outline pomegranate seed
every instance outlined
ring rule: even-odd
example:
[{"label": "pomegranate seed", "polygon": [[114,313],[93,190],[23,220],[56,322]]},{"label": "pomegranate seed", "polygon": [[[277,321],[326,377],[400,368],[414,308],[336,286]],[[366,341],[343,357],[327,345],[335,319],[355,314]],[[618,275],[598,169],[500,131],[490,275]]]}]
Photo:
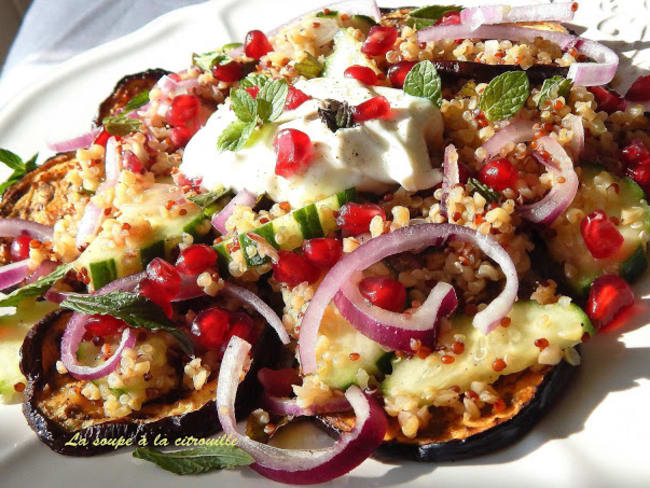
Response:
[{"label": "pomegranate seed", "polygon": [[301,105],[306,101],[311,99],[311,97],[300,90],[291,86],[289,86],[287,98],[285,105],[285,110],[291,110],[295,109]]},{"label": "pomegranate seed", "polygon": [[226,337],[225,344],[227,344],[234,335],[250,343],[254,342],[254,323],[251,317],[243,312],[235,312],[231,314],[230,323],[230,329]]},{"label": "pomegranate seed", "polygon": [[647,195],[650,194],[650,161],[645,164],[638,165],[633,168],[628,168],[626,171],[627,175],[631,177],[644,191]]},{"label": "pomegranate seed", "polygon": [[167,114],[167,120],[169,124],[175,127],[192,127],[198,124],[198,120],[201,104],[198,97],[191,95],[177,95],[172,101],[171,106]]},{"label": "pomegranate seed", "polygon": [[138,286],[137,292],[141,295],[147,298],[152,302],[162,308],[162,309],[167,316],[171,318],[173,315],[173,309],[171,303],[171,299],[174,297],[168,297],[165,293],[161,293],[161,287],[159,283],[147,277],[141,280]]},{"label": "pomegranate seed", "polygon": [[109,315],[93,315],[88,320],[85,326],[86,331],[83,339],[90,340],[94,337],[104,337],[121,333],[128,325],[123,321]]},{"label": "pomegranate seed", "polygon": [[185,147],[196,131],[187,127],[174,127],[171,131],[171,140],[176,148],[181,148]]},{"label": "pomegranate seed", "polygon": [[130,150],[125,150],[122,154],[124,162],[124,167],[125,169],[134,173],[143,173],[144,167],[140,159]]},{"label": "pomegranate seed", "polygon": [[375,25],[370,29],[367,37],[362,46],[361,51],[368,56],[379,56],[388,52],[393,46],[398,36],[398,32],[395,27]]},{"label": "pomegranate seed", "polygon": [[292,393],[292,385],[296,384],[297,385],[301,384],[301,380],[296,370],[292,368],[286,368],[278,370],[273,370],[269,368],[263,368],[258,371],[257,376],[258,379],[267,394],[278,397],[289,397]]},{"label": "pomegranate seed", "polygon": [[248,32],[245,39],[244,48],[246,56],[255,59],[259,59],[273,49],[271,44],[265,34],[259,30],[253,30]]},{"label": "pomegranate seed", "polygon": [[279,258],[278,262],[273,264],[273,276],[277,281],[293,287],[303,282],[307,282],[311,284],[317,281],[320,275],[318,270],[305,256],[289,251],[279,251]]},{"label": "pomegranate seed", "polygon": [[240,80],[243,76],[243,72],[241,64],[237,62],[233,61],[223,65],[218,64],[212,68],[213,75],[217,80],[225,82],[234,82]]},{"label": "pomegranate seed", "polygon": [[313,147],[309,136],[305,133],[296,129],[282,129],[276,135],[274,141],[274,147],[277,157],[275,169],[276,174],[285,178],[288,178],[305,170],[309,164],[313,156]]},{"label": "pomegranate seed", "polygon": [[101,131],[95,139],[94,144],[97,144],[102,146],[105,147],[108,140],[111,136],[109,132],[104,129],[101,130]]},{"label": "pomegranate seed", "polygon": [[147,277],[159,287],[160,293],[170,300],[176,296],[180,290],[182,280],[178,270],[170,263],[160,258],[155,258],[147,265],[146,272]]},{"label": "pomegranate seed", "polygon": [[19,261],[27,259],[29,257],[31,237],[27,234],[23,234],[13,239],[10,249],[10,254],[12,261]]},{"label": "pomegranate seed", "polygon": [[369,226],[372,218],[378,215],[385,221],[386,217],[385,210],[378,205],[369,203],[359,204],[353,202],[349,202],[340,208],[336,221],[337,225],[352,235],[358,235],[369,231]]},{"label": "pomegranate seed", "polygon": [[386,118],[390,117],[391,113],[391,108],[387,99],[382,96],[376,96],[360,104],[353,108],[353,118],[358,123],[373,119]]},{"label": "pomegranate seed", "polygon": [[622,150],[622,157],[625,162],[629,164],[638,164],[644,162],[650,158],[650,152],[643,142],[644,141],[639,140],[635,140],[627,146]]},{"label": "pomegranate seed", "polygon": [[616,227],[602,210],[597,210],[583,218],[580,228],[585,244],[594,258],[601,259],[610,257],[616,253],[622,245],[624,239]]},{"label": "pomegranate seed", "polygon": [[203,244],[195,244],[186,248],[181,252],[176,264],[178,271],[184,274],[191,275],[197,275],[203,272],[210,267],[214,266],[217,261],[217,253],[210,246]]},{"label": "pomegranate seed", "polygon": [[216,307],[211,307],[200,312],[195,318],[191,327],[191,332],[197,340],[200,345],[206,349],[219,349],[226,341],[226,336],[230,328],[230,313],[222,308]]},{"label": "pomegranate seed", "polygon": [[596,328],[601,328],[606,326],[612,322],[621,312],[634,304],[635,298],[634,293],[628,283],[617,275],[605,275],[598,278],[592,283],[587,301],[586,312]]},{"label": "pomegranate seed", "polygon": [[500,158],[487,162],[481,169],[478,178],[480,182],[485,184],[494,190],[501,191],[507,188],[515,189],[518,176],[517,170],[506,158]]},{"label": "pomegranate seed", "polygon": [[498,358],[500,359],[495,359],[492,364],[492,369],[497,372],[504,370],[507,366],[506,362],[502,359]]},{"label": "pomegranate seed", "polygon": [[407,75],[415,64],[418,64],[414,61],[403,61],[398,63],[391,66],[388,71],[388,77],[393,87],[398,88],[402,88]]},{"label": "pomegranate seed", "polygon": [[390,278],[380,277],[369,277],[362,280],[359,285],[360,292],[370,303],[383,309],[395,312],[401,312],[404,308],[406,300],[406,290],[403,284],[396,280]]},{"label": "pomegranate seed", "polygon": [[627,92],[625,96],[626,99],[631,101],[638,102],[643,102],[650,101],[650,75],[646,75],[638,78],[632,85]]},{"label": "pomegranate seed", "polygon": [[595,96],[599,110],[605,111],[609,114],[618,111],[624,111],[626,107],[626,103],[624,99],[614,92],[602,86],[592,86],[587,89]]},{"label": "pomegranate seed", "polygon": [[305,241],[302,246],[303,252],[306,258],[315,265],[322,269],[328,269],[338,262],[342,255],[342,244],[339,239],[331,238],[315,238],[310,240]]},{"label": "pomegranate seed", "polygon": [[256,99],[260,90],[260,87],[258,86],[254,86],[246,88],[245,87],[245,91],[253,98]]},{"label": "pomegranate seed", "polygon": [[344,77],[355,79],[361,83],[372,86],[377,84],[377,75],[374,70],[366,66],[357,65],[353,65],[349,67],[344,71]]},{"label": "pomegranate seed", "polygon": [[448,12],[443,15],[434,25],[438,26],[453,25],[457,25],[461,24],[460,12]]}]

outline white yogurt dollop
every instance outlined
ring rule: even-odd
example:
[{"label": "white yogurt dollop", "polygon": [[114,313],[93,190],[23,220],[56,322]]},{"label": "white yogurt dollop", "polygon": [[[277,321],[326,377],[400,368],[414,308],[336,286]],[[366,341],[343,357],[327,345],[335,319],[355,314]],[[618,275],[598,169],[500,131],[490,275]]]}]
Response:
[{"label": "white yogurt dollop", "polygon": [[[238,191],[244,188],[257,194],[267,193],[274,201],[288,201],[296,208],[351,187],[362,191],[383,192],[396,182],[411,192],[432,187],[442,179],[440,170],[432,167],[431,154],[440,154],[442,143],[443,122],[439,110],[428,100],[405,94],[402,90],[384,87],[368,87],[350,79],[317,78],[296,83],[296,87],[314,98],[294,110],[285,111],[279,119],[254,133],[246,147],[236,152],[217,150],[217,141],[223,130],[237,118],[227,102],[220,107],[190,141],[185,150],[180,170],[188,178],[202,178],[202,185],[209,190],[222,186]],[[389,119],[369,120],[353,128],[339,129],[334,133],[320,120],[318,109],[324,99],[334,99],[356,105],[380,94],[388,99],[393,113]],[[273,139],[277,131],[286,128],[298,129],[308,134],[314,147],[314,156],[307,170],[288,179],[275,174],[276,155],[273,148]]]}]

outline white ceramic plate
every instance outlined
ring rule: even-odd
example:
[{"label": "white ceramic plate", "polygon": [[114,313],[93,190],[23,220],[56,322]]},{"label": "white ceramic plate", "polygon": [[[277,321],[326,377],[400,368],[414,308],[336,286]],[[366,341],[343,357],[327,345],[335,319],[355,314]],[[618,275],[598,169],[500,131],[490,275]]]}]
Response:
[{"label": "white ceramic plate", "polygon": [[[558,406],[519,443],[507,449],[469,461],[441,464],[383,464],[369,459],[350,474],[332,483],[337,486],[492,486],[500,488],[550,486],[648,486],[650,482],[650,459],[648,448],[650,434],[650,327],[642,327],[650,317],[648,310],[618,332],[596,337],[584,347],[584,363],[577,378]],[[242,37],[251,28],[269,28],[296,14],[322,4],[322,0],[222,0],[189,7],[167,14],[132,34],[82,54],[54,69],[20,70],[0,83],[0,103],[6,102],[0,114],[0,145],[27,157],[37,151],[43,152],[47,141],[56,141],[86,131],[97,107],[122,75],[157,66],[173,70],[185,67],[192,51],[202,51]],[[88,486],[92,488],[124,486],[163,487],[189,482],[194,486],[265,486],[269,483],[250,471],[228,472],[181,479],[150,464],[136,461],[127,452],[90,459],[65,458],[54,453],[40,443],[24,421],[19,406],[0,406],[0,485],[4,487],[30,486]],[[639,72],[650,67],[649,9],[647,0],[583,0],[575,24],[587,28],[585,36],[605,41],[622,54],[622,70],[618,82],[624,90]],[[404,0],[380,2],[384,6],[436,3]],[[650,291],[650,280],[646,279],[637,289],[644,298]],[[468,6],[479,2],[473,1],[456,2]]]}]

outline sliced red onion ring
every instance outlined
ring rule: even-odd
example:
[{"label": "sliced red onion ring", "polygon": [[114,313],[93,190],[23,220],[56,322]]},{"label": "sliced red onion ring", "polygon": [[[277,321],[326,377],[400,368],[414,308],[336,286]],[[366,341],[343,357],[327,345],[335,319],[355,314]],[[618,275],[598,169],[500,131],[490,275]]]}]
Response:
[{"label": "sliced red onion ring", "polygon": [[33,238],[43,242],[52,241],[53,235],[53,228],[34,222],[22,219],[0,219],[0,237],[18,237],[21,235],[26,234]]},{"label": "sliced red onion ring", "polygon": [[334,298],[334,302],[340,312],[358,331],[380,344],[393,350],[412,352],[411,339],[419,340],[422,344],[430,346],[435,343],[440,318],[447,316],[455,310],[458,302],[454,288],[450,284],[443,282],[438,282],[431,291],[425,302],[414,313],[395,313],[373,305],[366,301],[360,293],[358,284],[362,277],[360,272],[357,275],[346,282]]},{"label": "sliced red onion ring", "polygon": [[218,417],[225,433],[232,436],[237,442],[238,447],[242,448],[254,458],[255,462],[251,467],[260,474],[272,480],[293,485],[315,484],[332,480],[348,472],[368,458],[383,441],[387,428],[387,420],[382,408],[373,398],[364,394],[357,386],[350,386],[345,395],[356,416],[356,424],[352,431],[342,434],[331,447],[323,449],[284,449],[256,442],[237,430],[234,409],[235,399],[240,379],[244,373],[251,345],[234,335],[230,340],[224,354],[219,373],[216,400]]},{"label": "sliced red onion ring", "polygon": [[27,259],[16,262],[0,267],[0,291],[22,282],[27,276],[29,268],[29,258]]},{"label": "sliced red onion ring", "polygon": [[214,215],[211,222],[214,228],[222,234],[227,234],[226,226],[226,222],[233,213],[237,205],[254,206],[257,200],[257,196],[244,188],[219,212]]},{"label": "sliced red onion ring", "polygon": [[508,254],[491,236],[482,234],[472,229],[454,224],[440,224],[430,223],[408,226],[372,239],[344,257],[326,274],[311,300],[303,318],[298,342],[301,365],[304,374],[314,373],[316,369],[316,360],[315,349],[321,320],[326,308],[354,273],[365,269],[388,256],[429,246],[438,246],[449,240],[459,240],[476,245],[489,257],[499,264],[507,280],[502,292],[483,310],[475,315],[473,321],[474,326],[486,334],[491,331],[510,310],[518,292],[518,276],[513,262]]},{"label": "sliced red onion ring", "polygon": [[311,416],[328,413],[343,412],[350,410],[351,406],[345,397],[337,397],[323,404],[317,405],[313,405],[307,408],[299,406],[296,399],[286,398],[269,395],[265,393],[263,397],[263,406],[269,413],[277,415],[286,415],[294,417],[307,416]]},{"label": "sliced red onion ring", "polygon": [[261,315],[265,318],[268,323],[277,333],[283,344],[289,344],[290,339],[286,330],[277,314],[259,297],[257,295],[242,287],[226,282],[222,291],[227,294],[240,300],[246,303],[252,307]]},{"label": "sliced red onion ring", "polygon": [[26,284],[32,283],[39,279],[40,277],[48,275],[52,272],[58,267],[59,263],[47,260],[41,263],[35,270],[26,277]]},{"label": "sliced red onion ring", "polygon": [[508,25],[484,25],[474,30],[468,25],[459,25],[433,26],[418,31],[418,42],[426,42],[447,39],[490,39],[533,42],[538,37],[557,44],[565,51],[574,47],[578,53],[594,60],[596,62],[575,62],[570,66],[567,77],[572,79],[575,84],[585,86],[594,86],[607,84],[612,80],[617,70],[619,59],[617,54],[609,48],[600,43],[561,32],[544,30]]},{"label": "sliced red onion ring", "polygon": [[[538,202],[521,207],[519,211],[522,216],[531,222],[543,224],[550,224],[567,209],[574,199],[578,189],[579,181],[574,169],[572,160],[559,143],[553,138],[547,136],[537,139],[538,148],[547,151],[551,158],[552,162],[544,158],[538,159],[554,172],[559,172],[559,177],[564,178],[563,182],[555,184],[544,198]],[[552,163],[558,164],[556,168]]]},{"label": "sliced red onion ring", "polygon": [[448,213],[447,204],[446,204],[449,193],[454,186],[460,183],[460,175],[458,163],[458,154],[454,145],[450,144],[445,148],[443,164],[442,195],[440,207],[441,213],[445,217]]},{"label": "sliced red onion ring", "polygon": [[486,161],[499,155],[503,147],[510,143],[516,144],[534,139],[534,122],[524,119],[513,119],[508,126],[501,129],[481,146],[485,150],[486,156]]},{"label": "sliced red onion ring", "polygon": [[572,114],[568,114],[565,118],[567,124],[567,128],[571,130],[573,134],[572,140],[569,144],[568,148],[574,161],[579,161],[584,150],[585,142],[585,137],[584,126],[582,121],[582,117]]},{"label": "sliced red onion ring", "polygon": [[495,5],[491,6],[485,6],[463,9],[460,14],[461,24],[469,24],[473,30],[485,24],[496,24],[526,22],[531,22],[554,21],[564,22],[573,20],[575,14],[577,2],[562,2],[564,3],[541,4],[522,6]]},{"label": "sliced red onion ring", "polygon": [[159,79],[156,85],[167,98],[172,99],[177,95],[186,94],[199,84],[198,78],[194,77],[178,81],[176,81],[169,76],[165,75]]},{"label": "sliced red onion ring", "polygon": [[68,140],[52,143],[48,143],[48,148],[53,151],[60,152],[76,151],[78,149],[87,148],[91,146],[101,130],[100,127],[89,132]]}]

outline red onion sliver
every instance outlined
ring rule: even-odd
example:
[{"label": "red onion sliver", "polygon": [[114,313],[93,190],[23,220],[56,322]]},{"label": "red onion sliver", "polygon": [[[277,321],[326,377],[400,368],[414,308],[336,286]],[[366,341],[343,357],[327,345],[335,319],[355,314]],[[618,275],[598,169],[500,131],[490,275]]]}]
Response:
[{"label": "red onion sliver", "polygon": [[22,219],[0,219],[0,237],[17,237],[21,235],[26,234],[33,238],[43,242],[48,241],[52,241],[53,235],[53,228],[34,222]]},{"label": "red onion sliver", "polygon": [[341,412],[349,411],[351,407],[345,397],[337,397],[323,404],[317,405],[313,405],[307,408],[298,406],[296,399],[276,397],[265,393],[263,397],[263,407],[270,413],[276,415],[286,415],[294,417],[305,416],[311,416],[328,413]]},{"label": "red onion sliver", "polygon": [[78,149],[87,148],[91,146],[101,130],[100,127],[89,132],[71,139],[54,143],[48,143],[48,148],[53,151],[60,152],[76,151]]},{"label": "red onion sliver", "polygon": [[503,147],[510,143],[516,144],[534,139],[534,122],[524,119],[512,119],[509,125],[501,129],[480,147],[486,152],[486,161],[494,157],[499,155]]},{"label": "red onion sliver", "polygon": [[0,267],[0,291],[22,282],[27,276],[29,268],[29,258],[21,261],[16,262]]},{"label": "red onion sliver", "polygon": [[450,284],[443,282],[438,282],[431,291],[425,302],[414,312],[410,314],[392,312],[373,305],[366,301],[360,293],[358,285],[362,274],[357,272],[357,276],[348,280],[334,298],[334,302],[340,312],[358,331],[380,344],[393,350],[412,352],[411,340],[418,340],[423,344],[429,346],[434,344],[437,336],[439,319],[452,313],[458,303],[454,288]]},{"label": "red onion sliver", "polygon": [[485,24],[496,24],[526,22],[532,22],[555,21],[563,22],[573,20],[575,13],[573,6],[575,2],[562,2],[564,3],[541,4],[522,6],[495,5],[491,6],[485,6],[463,9],[460,15],[462,24],[469,24],[473,30]]},{"label": "red onion sliver", "polygon": [[372,239],[344,257],[326,274],[311,300],[303,318],[298,342],[300,359],[303,373],[307,374],[316,372],[316,361],[315,350],[320,324],[325,310],[343,285],[357,272],[365,269],[388,256],[429,246],[437,246],[449,240],[459,240],[476,245],[489,257],[499,264],[507,280],[502,292],[483,310],[475,315],[473,321],[474,326],[486,334],[491,331],[510,310],[517,294],[518,286],[518,276],[513,262],[508,254],[491,236],[482,234],[472,229],[454,224],[441,224],[429,223],[408,226]]},{"label": "red onion sliver", "polygon": [[[546,166],[555,172],[559,172],[559,176],[564,178],[563,183],[556,183],[545,197],[538,202],[521,207],[519,211],[522,216],[531,222],[543,224],[550,224],[567,209],[574,199],[578,189],[579,181],[574,169],[572,160],[559,143],[553,138],[547,136],[537,139],[538,148],[548,152],[553,162],[547,161],[543,158],[539,159]],[[551,163],[557,163],[557,168]]]},{"label": "red onion sliver", "polygon": [[254,206],[257,200],[257,196],[244,188],[219,212],[214,215],[211,222],[215,229],[222,234],[227,234],[226,226],[226,222],[233,213],[237,205],[250,206],[250,207]]},{"label": "red onion sliver", "polygon": [[234,335],[230,340],[224,354],[219,373],[216,400],[218,417],[225,433],[232,436],[237,442],[238,447],[242,448],[254,458],[255,462],[251,467],[260,474],[272,480],[294,485],[312,484],[326,482],[347,473],[370,456],[382,442],[387,429],[387,420],[382,408],[373,398],[365,394],[357,386],[350,386],[345,395],[356,416],[356,423],[354,429],[347,433],[343,433],[331,447],[323,449],[284,449],[256,442],[237,430],[234,409],[234,405],[240,379],[243,375],[251,345]]},{"label": "red onion sliver", "polygon": [[418,42],[427,42],[448,39],[489,39],[533,42],[537,38],[541,38],[557,44],[564,50],[574,48],[577,52],[594,60],[596,62],[575,62],[570,66],[567,77],[572,79],[576,85],[593,86],[607,84],[612,80],[616,72],[619,60],[618,56],[614,51],[600,43],[561,32],[535,29],[510,25],[484,25],[474,30],[468,25],[459,25],[434,26],[418,31]]},{"label": "red onion sliver", "polygon": [[440,206],[441,214],[444,216],[448,215],[446,202],[449,193],[454,186],[460,183],[460,175],[458,163],[458,154],[454,145],[450,144],[445,148],[443,164],[442,195]]},{"label": "red onion sliver", "polygon": [[564,119],[567,124],[567,128],[571,130],[573,135],[571,141],[568,146],[568,149],[574,161],[574,162],[579,161],[584,150],[585,142],[585,137],[584,126],[582,121],[582,117],[572,114],[568,114]]},{"label": "red onion sliver", "polygon": [[40,278],[49,274],[55,270],[58,266],[60,264],[52,261],[46,260],[41,263],[32,273],[28,274],[26,281],[26,285],[34,282]]},{"label": "red onion sliver", "polygon": [[244,302],[251,306],[261,315],[265,318],[268,323],[277,333],[280,339],[283,344],[289,344],[290,340],[289,336],[281,320],[275,312],[258,296],[245,288],[226,282],[223,289],[223,292]]}]

